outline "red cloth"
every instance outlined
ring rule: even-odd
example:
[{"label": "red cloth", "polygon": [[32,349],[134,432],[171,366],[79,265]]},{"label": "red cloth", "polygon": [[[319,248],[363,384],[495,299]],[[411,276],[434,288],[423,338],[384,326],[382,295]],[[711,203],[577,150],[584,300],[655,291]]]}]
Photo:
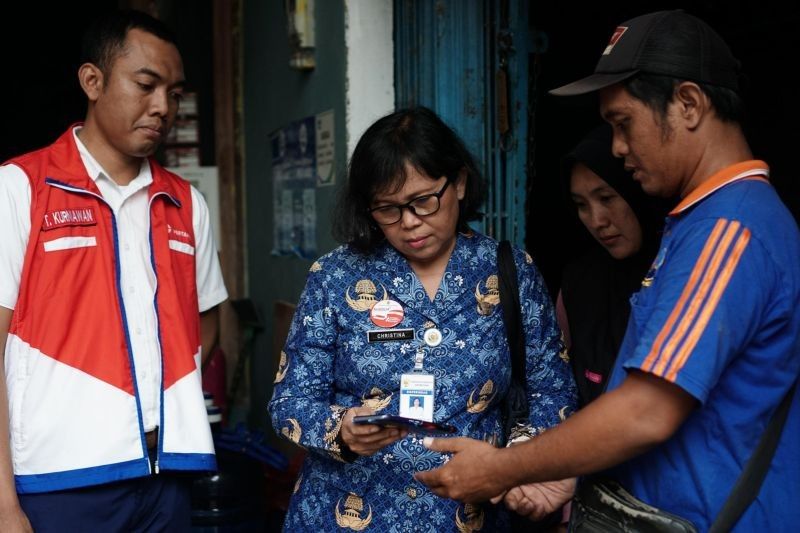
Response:
[{"label": "red cloth", "polygon": [[226,383],[226,360],[224,352],[221,348],[217,347],[212,352],[208,362],[203,370],[202,377],[202,387],[204,392],[212,394],[215,407],[218,406],[223,414],[223,426],[225,422],[225,416],[227,404]]}]

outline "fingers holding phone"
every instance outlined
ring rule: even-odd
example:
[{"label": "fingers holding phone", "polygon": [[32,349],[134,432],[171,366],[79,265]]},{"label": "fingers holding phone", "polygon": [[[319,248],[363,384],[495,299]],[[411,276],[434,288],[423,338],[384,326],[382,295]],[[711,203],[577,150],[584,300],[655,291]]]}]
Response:
[{"label": "fingers holding phone", "polygon": [[376,425],[384,427],[397,427],[406,429],[411,433],[416,433],[426,435],[445,435],[457,433],[457,427],[448,424],[433,422],[417,419],[409,418],[397,415],[384,414],[376,415],[358,415],[353,418],[354,425]]},{"label": "fingers holding phone", "polygon": [[370,456],[386,446],[405,437],[408,433],[407,429],[396,427],[385,427],[369,424],[354,424],[353,420],[354,416],[373,414],[373,410],[367,407],[360,406],[351,408],[346,412],[342,423],[341,434],[343,442],[355,453],[362,456]]}]

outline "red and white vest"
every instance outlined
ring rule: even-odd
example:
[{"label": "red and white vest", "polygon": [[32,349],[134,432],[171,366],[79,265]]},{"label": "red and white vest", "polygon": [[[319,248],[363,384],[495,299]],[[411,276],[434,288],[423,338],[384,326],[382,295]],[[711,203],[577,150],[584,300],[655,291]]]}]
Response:
[{"label": "red and white vest", "polygon": [[157,465],[150,464],[145,442],[126,317],[122,298],[116,221],[113,212],[84,168],[70,127],[52,146],[10,160],[28,175],[31,188],[31,231],[22,272],[18,299],[8,335],[5,358],[9,403],[12,457],[17,490],[21,493],[47,492],[149,475],[153,466],[158,470],[209,470],[215,468],[214,450],[201,387],[199,314],[195,271],[194,240],[190,184],[150,160],[153,181],[149,188],[151,259],[157,282],[155,304],[162,361],[162,386]]}]

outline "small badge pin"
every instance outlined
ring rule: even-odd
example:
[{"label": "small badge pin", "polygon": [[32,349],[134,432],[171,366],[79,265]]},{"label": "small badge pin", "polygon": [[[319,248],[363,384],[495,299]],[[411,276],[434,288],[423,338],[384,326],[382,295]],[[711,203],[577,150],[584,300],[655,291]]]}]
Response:
[{"label": "small badge pin", "polygon": [[423,337],[425,344],[430,347],[435,347],[442,343],[442,336],[441,331],[435,328],[431,328],[424,331]]},{"label": "small badge pin", "polygon": [[403,321],[404,313],[402,306],[394,300],[385,299],[375,303],[370,312],[370,320],[377,326],[387,328],[393,327]]}]

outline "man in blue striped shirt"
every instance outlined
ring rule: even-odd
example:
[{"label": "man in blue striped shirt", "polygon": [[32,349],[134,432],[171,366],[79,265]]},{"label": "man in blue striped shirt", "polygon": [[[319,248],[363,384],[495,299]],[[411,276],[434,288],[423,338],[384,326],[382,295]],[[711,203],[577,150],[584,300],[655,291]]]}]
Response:
[{"label": "man in blue striped shirt", "polygon": [[[445,467],[417,475],[439,495],[474,503],[506,493],[506,503],[526,514],[538,504],[528,483],[546,492],[548,481],[603,471],[644,503],[687,520],[700,530],[710,529],[781,402],[792,391],[800,373],[800,235],[796,223],[768,181],[768,165],[754,158],[740,126],[742,104],[738,94],[739,64],[721,38],[702,21],[679,10],[640,16],[618,26],[593,75],[552,92],[561,96],[599,91],[601,116],[615,128],[612,148],[647,194],[681,199],[668,217],[659,254],[634,298],[628,328],[607,393],[559,426],[521,445],[501,451],[467,439],[437,439],[428,444],[432,450],[457,452]],[[789,531],[800,519],[800,396],[795,394],[774,456],[755,500],[745,508],[735,530]]]}]

